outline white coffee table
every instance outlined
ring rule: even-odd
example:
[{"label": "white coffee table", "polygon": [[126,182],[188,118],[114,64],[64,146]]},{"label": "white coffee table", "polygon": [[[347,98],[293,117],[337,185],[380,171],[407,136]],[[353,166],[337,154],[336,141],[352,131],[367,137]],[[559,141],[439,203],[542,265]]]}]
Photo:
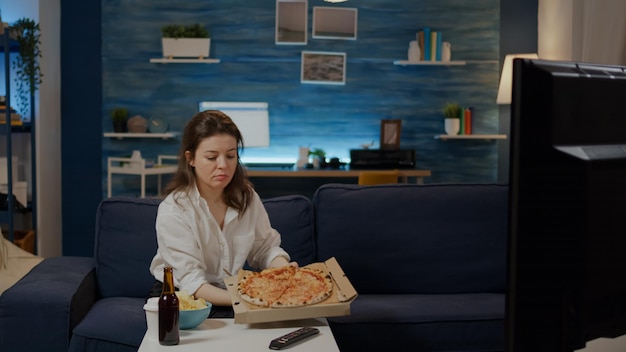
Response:
[{"label": "white coffee table", "polygon": [[138,352],[161,351],[171,352],[176,351],[218,351],[222,352],[231,351],[236,352],[247,351],[270,351],[269,346],[271,340],[305,326],[311,326],[319,329],[321,333],[303,340],[283,350],[293,352],[302,352],[306,351],[317,352],[321,351],[330,352],[339,350],[326,319],[320,318],[316,319],[308,319],[267,323],[245,324],[234,324],[234,319],[208,319],[195,329],[180,331],[180,344],[175,346],[161,346],[158,341],[158,337],[144,336]]}]

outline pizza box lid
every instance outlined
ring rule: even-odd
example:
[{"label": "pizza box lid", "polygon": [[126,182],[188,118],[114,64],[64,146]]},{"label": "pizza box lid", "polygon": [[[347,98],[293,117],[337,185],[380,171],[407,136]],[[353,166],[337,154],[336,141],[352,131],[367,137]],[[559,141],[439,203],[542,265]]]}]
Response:
[{"label": "pizza box lid", "polygon": [[357,297],[357,293],[338,263],[336,259],[333,257],[324,262],[313,263],[304,267],[319,269],[330,273],[333,280],[333,290],[329,298],[319,303],[307,306],[299,307],[286,307],[276,308],[260,307],[242,300],[237,290],[237,285],[244,272],[242,269],[237,275],[229,276],[224,279],[226,286],[231,298],[234,312],[234,324],[243,324],[314,318],[350,315],[350,304]]}]

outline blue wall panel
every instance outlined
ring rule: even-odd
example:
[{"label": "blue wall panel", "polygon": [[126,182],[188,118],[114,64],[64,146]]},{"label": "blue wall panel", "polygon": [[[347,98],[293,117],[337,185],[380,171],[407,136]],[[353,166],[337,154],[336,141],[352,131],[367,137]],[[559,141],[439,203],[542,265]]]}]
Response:
[{"label": "blue wall panel", "polygon": [[[319,0],[309,1],[309,36],[307,45],[278,45],[274,44],[275,2],[266,0],[239,1],[223,0],[216,1],[108,0],[102,2],[102,130],[112,131],[109,113],[115,106],[127,106],[131,115],[162,116],[170,120],[171,130],[180,131],[186,122],[197,110],[197,101],[260,101],[269,103],[271,140],[270,148],[248,148],[243,157],[297,158],[298,146],[305,145],[326,150],[329,157],[349,158],[349,150],[373,141],[378,148],[380,119],[403,119],[401,147],[417,150],[418,168],[432,170],[434,175],[425,182],[495,182],[497,175],[497,141],[441,141],[433,138],[444,131],[440,109],[445,102],[452,101],[475,107],[474,133],[498,133],[496,95],[499,76],[499,0],[462,1],[455,0],[393,2],[378,0],[351,1],[337,6]],[[211,57],[221,59],[220,64],[149,64],[149,58],[161,57],[160,29],[165,23],[204,23],[212,34]],[[409,42],[423,25],[443,33],[444,40],[452,43],[452,59],[480,61],[463,66],[396,66],[393,61],[406,59]],[[300,58],[302,50],[341,52],[347,53],[346,85],[316,85],[300,83]],[[311,39],[312,6],[354,7],[358,9],[358,40]],[[159,154],[176,154],[179,140],[121,140],[102,138],[103,194],[106,194],[106,157],[128,155],[132,150],[139,149],[145,157],[153,159]],[[125,180],[128,188],[139,181]]]},{"label": "blue wall panel", "polygon": [[[307,46],[273,46],[273,2],[212,1],[208,4],[192,1],[103,1],[63,0],[61,22],[61,72],[63,255],[93,256],[95,215],[99,201],[106,196],[105,159],[107,155],[124,155],[135,149],[156,154],[158,150],[175,153],[178,141],[142,140],[112,141],[102,137],[102,132],[112,131],[108,116],[111,106],[130,105],[139,114],[168,113],[185,120],[195,112],[195,99],[218,100],[208,93],[217,94],[230,86],[241,73],[228,72],[230,65],[241,60],[269,62],[260,52],[281,64],[299,62],[300,50],[345,50],[351,45],[363,45],[366,56],[349,55],[348,83],[344,88],[349,89],[358,82],[368,89],[355,95],[368,109],[344,105],[337,115],[343,115],[347,109],[360,110],[357,121],[332,121],[335,130],[359,141],[378,140],[378,118],[401,114],[414,117],[403,123],[422,137],[414,140],[419,166],[432,168],[433,176],[426,182],[489,181],[498,155],[492,149],[495,142],[469,141],[435,141],[431,134],[443,132],[443,125],[438,116],[438,102],[431,102],[432,96],[447,95],[452,99],[462,90],[467,95],[459,98],[460,103],[469,100],[480,110],[478,116],[486,133],[499,122],[490,113],[495,107],[498,65],[485,64],[462,67],[403,67],[390,65],[391,60],[404,59],[409,42],[419,26],[446,26],[445,38],[453,44],[453,59],[493,59],[506,53],[535,52],[537,43],[537,0],[455,1],[416,0],[409,2],[351,0],[345,4],[359,9],[359,39],[354,42],[309,39]],[[308,111],[331,105],[326,101],[305,98],[288,90],[295,89],[310,92],[329,92],[329,87],[301,85],[299,81],[299,66],[273,65],[270,70],[249,79],[255,90],[248,89],[246,94],[256,94],[267,85],[254,83],[277,77],[288,79],[274,82],[290,89],[280,89],[281,113],[274,115],[272,136],[289,137],[324,118],[319,114]],[[214,55],[226,62],[216,65],[156,65],[147,63],[150,57],[160,55],[159,32],[162,23],[204,21],[212,30]],[[184,71],[208,79],[199,91],[187,92],[191,97],[172,94],[172,88],[162,83],[127,78],[133,65],[138,70],[163,72],[161,79],[174,80],[173,72]],[[237,13],[249,6],[264,6],[250,18],[265,20],[251,31]],[[379,70],[394,73],[394,79],[406,80],[410,85],[396,88],[392,95],[386,87],[396,83],[389,77],[371,79],[366,75]],[[331,138],[321,138],[316,126],[303,142],[316,146],[325,144]],[[308,186],[285,179],[280,183],[295,189],[312,190],[316,180],[308,180]],[[500,50],[496,55],[497,19],[501,5]],[[230,44],[223,38],[247,30],[246,37]],[[123,181],[130,186],[125,193],[136,195],[137,178]],[[354,76],[354,60],[360,63],[364,77]],[[503,133],[508,131],[508,119],[503,115],[500,121]],[[384,102],[379,96],[394,95],[394,102]],[[468,31],[466,26],[474,26],[477,20],[489,23],[476,25],[476,31]],[[273,184],[272,180],[255,180],[260,186]],[[243,97],[228,95],[228,99],[249,100],[247,95]],[[125,85],[135,85],[137,89],[129,93]],[[148,112],[140,106],[159,106]],[[123,41],[123,36],[138,36],[130,41]],[[309,9],[322,3],[309,2]],[[448,71],[448,77],[433,74]],[[411,104],[397,105],[398,99]],[[375,20],[362,22],[368,16]],[[507,142],[496,142],[504,148]],[[296,148],[289,154],[295,158]],[[364,34],[369,25],[371,34]],[[485,72],[475,76],[477,69]],[[255,48],[256,42],[264,44]]]}]

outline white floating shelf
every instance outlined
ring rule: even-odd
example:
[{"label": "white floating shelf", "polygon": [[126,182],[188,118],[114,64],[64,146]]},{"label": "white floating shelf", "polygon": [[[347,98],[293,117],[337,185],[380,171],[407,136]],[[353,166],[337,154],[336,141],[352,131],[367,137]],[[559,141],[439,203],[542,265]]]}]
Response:
[{"label": "white floating shelf", "polygon": [[436,66],[434,65],[443,66],[453,66],[466,65],[466,61],[449,61],[445,62],[441,61],[419,61],[415,62],[406,60],[396,60],[398,61],[394,61],[394,65],[400,65],[404,66],[411,65],[415,65]]},{"label": "white floating shelf", "polygon": [[177,133],[176,132],[158,133],[116,133],[106,132],[103,134],[105,138],[106,137],[121,139],[126,138],[157,138],[168,139],[176,137]]},{"label": "white floating shelf", "polygon": [[219,63],[221,59],[214,59],[184,58],[171,58],[173,59],[167,58],[151,58],[149,63],[160,63],[164,64],[175,63],[195,63],[212,64]]},{"label": "white floating shelf", "polygon": [[460,139],[475,140],[479,139],[486,140],[496,140],[507,139],[507,136],[504,134],[480,134],[458,135],[452,135],[443,134],[435,136],[435,139],[440,139],[444,140],[451,139]]}]

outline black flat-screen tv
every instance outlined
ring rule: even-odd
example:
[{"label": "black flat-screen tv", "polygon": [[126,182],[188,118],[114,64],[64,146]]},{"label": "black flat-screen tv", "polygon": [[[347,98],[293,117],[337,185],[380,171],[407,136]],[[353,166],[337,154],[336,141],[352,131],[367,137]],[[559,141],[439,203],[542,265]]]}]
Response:
[{"label": "black flat-screen tv", "polygon": [[626,67],[571,62],[518,59],[514,62],[512,103],[511,108],[508,287],[506,309],[506,352],[568,352],[583,348],[588,341],[601,337],[613,338],[626,334]]}]

